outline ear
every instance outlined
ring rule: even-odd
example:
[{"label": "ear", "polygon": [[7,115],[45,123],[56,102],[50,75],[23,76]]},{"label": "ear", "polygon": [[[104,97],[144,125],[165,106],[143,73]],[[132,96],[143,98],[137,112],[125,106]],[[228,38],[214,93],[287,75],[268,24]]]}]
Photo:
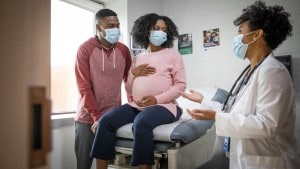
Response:
[{"label": "ear", "polygon": [[256,40],[262,38],[263,38],[264,31],[262,29],[258,29],[256,34],[255,35],[254,40]]},{"label": "ear", "polygon": [[101,32],[101,26],[98,24],[96,24],[96,30],[100,32]]}]

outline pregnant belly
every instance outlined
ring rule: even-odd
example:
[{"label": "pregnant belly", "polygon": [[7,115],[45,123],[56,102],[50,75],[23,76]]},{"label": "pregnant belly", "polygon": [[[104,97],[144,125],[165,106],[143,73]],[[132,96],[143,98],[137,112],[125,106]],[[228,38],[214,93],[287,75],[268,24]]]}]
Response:
[{"label": "pregnant belly", "polygon": [[142,77],[136,78],[133,84],[132,89],[132,94],[134,101],[138,101],[144,97],[144,96],[148,96],[150,95],[155,96],[160,94],[168,90],[170,86],[171,83],[165,79],[154,77],[148,76],[150,77]]}]

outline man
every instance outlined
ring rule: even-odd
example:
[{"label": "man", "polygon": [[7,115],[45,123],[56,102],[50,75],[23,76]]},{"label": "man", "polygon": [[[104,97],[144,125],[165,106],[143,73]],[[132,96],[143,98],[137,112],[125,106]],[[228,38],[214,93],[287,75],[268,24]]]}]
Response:
[{"label": "man", "polygon": [[80,95],[78,106],[75,117],[75,151],[78,169],[90,169],[92,164],[93,159],[89,156],[94,137],[95,130],[97,126],[99,118],[105,113],[121,105],[121,86],[122,80],[126,81],[131,62],[131,58],[129,50],[124,44],[118,42],[120,35],[119,25],[120,26],[117,14],[113,11],[109,9],[101,9],[96,14],[96,27],[97,35],[89,39],[80,46],[78,50],[75,69],[77,85]]}]

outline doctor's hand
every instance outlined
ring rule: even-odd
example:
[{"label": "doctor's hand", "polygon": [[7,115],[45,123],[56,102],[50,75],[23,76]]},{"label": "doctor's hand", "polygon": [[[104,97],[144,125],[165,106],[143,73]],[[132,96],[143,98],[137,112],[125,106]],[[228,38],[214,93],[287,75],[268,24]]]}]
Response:
[{"label": "doctor's hand", "polygon": [[148,76],[155,73],[156,72],[156,68],[148,65],[149,64],[143,64],[141,65],[140,65],[137,67],[131,70],[131,74],[136,77],[139,76]]},{"label": "doctor's hand", "polygon": [[191,90],[188,91],[191,93],[188,93],[180,92],[180,95],[185,98],[192,101],[196,102],[201,103],[203,99],[203,95],[200,93],[196,91],[191,89]]},{"label": "doctor's hand", "polygon": [[193,119],[200,120],[215,120],[215,116],[216,112],[212,110],[195,109],[189,110],[191,109],[187,109],[187,111]]},{"label": "doctor's hand", "polygon": [[145,107],[157,104],[157,101],[155,97],[153,96],[146,96],[144,97],[139,101],[135,103],[140,107]]}]

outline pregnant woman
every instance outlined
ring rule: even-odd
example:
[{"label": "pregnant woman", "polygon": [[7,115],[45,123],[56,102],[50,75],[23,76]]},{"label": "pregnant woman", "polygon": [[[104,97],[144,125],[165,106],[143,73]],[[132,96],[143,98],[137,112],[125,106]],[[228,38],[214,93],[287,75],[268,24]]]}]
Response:
[{"label": "pregnant woman", "polygon": [[129,74],[128,78],[125,85],[128,97],[128,103],[107,113],[99,120],[93,147],[91,152],[91,156],[97,158],[97,169],[106,169],[108,165],[108,161],[115,158],[115,150],[116,130],[122,126],[129,123],[134,123],[132,128],[134,138],[132,160],[131,162],[132,166],[138,166],[139,169],[150,169],[154,162],[153,128],[163,124],[171,123],[179,119],[181,113],[181,109],[177,104],[176,100],[186,88],[186,78],[184,65],[181,56],[176,50],[172,48],[173,42],[178,36],[177,27],[170,18],[152,13],[138,18],[135,22],[131,34],[135,42],[146,49],[146,52],[140,54],[134,58]]}]

